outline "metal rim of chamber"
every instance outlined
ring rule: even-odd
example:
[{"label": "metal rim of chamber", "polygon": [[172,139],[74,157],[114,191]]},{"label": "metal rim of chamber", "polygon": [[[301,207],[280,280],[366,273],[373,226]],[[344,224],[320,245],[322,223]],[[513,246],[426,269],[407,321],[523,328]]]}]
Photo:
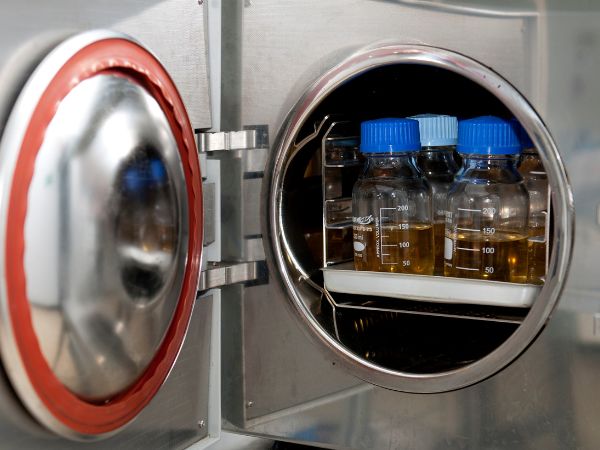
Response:
[{"label": "metal rim of chamber", "polygon": [[[4,274],[0,278],[0,347],[3,364],[13,387],[31,414],[50,430],[70,439],[89,440],[110,436],[129,423],[152,399],[170,372],[184,339],[196,294],[199,275],[202,239],[202,199],[199,168],[193,134],[185,108],[173,82],[157,58],[132,38],[112,31],[96,30],[75,35],[61,42],[46,55],[35,69],[20,92],[9,116],[0,140],[0,201],[3,206],[0,210],[0,259]],[[127,77],[137,77],[137,81],[154,96],[169,119],[182,161],[188,198],[189,221],[186,225],[190,229],[183,284],[174,316],[161,345],[141,377],[125,392],[102,404],[90,403],[74,395],[51,374],[50,381],[43,377],[47,370],[32,371],[34,359],[39,366],[42,356],[30,318],[16,315],[15,304],[20,303],[7,296],[16,289],[11,288],[8,265],[15,266],[15,262],[7,258],[14,235],[10,231],[10,221],[13,191],[22,175],[27,178],[27,173],[15,175],[32,118],[55,87],[61,74],[71,66],[75,66],[69,73],[72,77],[62,81],[67,87],[63,97],[80,82],[99,73],[121,73]],[[55,96],[58,101],[49,108],[50,121],[61,98]],[[19,205],[24,216],[27,209],[26,201]],[[73,63],[79,57],[86,63],[79,65]],[[37,147],[29,158],[35,162]],[[43,134],[43,130],[33,130],[33,134]],[[26,329],[27,336],[22,338],[22,328]],[[99,53],[103,55],[101,60],[95,60]],[[21,314],[26,306],[21,304]]]},{"label": "metal rim of chamber", "polygon": [[[488,378],[507,366],[523,353],[533,342],[545,326],[560,297],[569,268],[573,243],[575,220],[572,191],[559,152],[543,122],[529,103],[509,82],[493,71],[474,60],[451,51],[423,45],[385,44],[360,50],[331,69],[313,83],[292,109],[283,123],[265,172],[269,178],[266,184],[269,190],[268,217],[269,251],[298,318],[310,331],[309,335],[328,350],[328,354],[341,362],[351,373],[367,382],[394,390],[417,393],[432,393],[450,391],[468,386]],[[325,330],[302,299],[302,293],[298,286],[303,276],[303,270],[298,266],[287,242],[282,216],[282,188],[287,165],[298,133],[310,115],[325,98],[343,83],[374,68],[402,64],[426,65],[450,71],[471,80],[496,96],[522,124],[538,149],[548,175],[549,184],[552,192],[554,228],[552,239],[553,249],[545,284],[525,319],[510,337],[493,351],[476,362],[452,371],[429,374],[415,374],[391,370],[372,363],[358,356],[344,346]]]}]

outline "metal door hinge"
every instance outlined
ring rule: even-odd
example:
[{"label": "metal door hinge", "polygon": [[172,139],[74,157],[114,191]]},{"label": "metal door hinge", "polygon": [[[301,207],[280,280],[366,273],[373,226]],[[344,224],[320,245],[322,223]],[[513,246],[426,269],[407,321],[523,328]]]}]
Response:
[{"label": "metal door hinge", "polygon": [[265,261],[252,261],[250,262],[227,263],[223,262],[209,262],[206,270],[201,273],[199,287],[199,291],[203,291],[214,288],[226,286],[239,283],[252,284],[263,283],[266,279],[267,274]]},{"label": "metal door hinge", "polygon": [[199,152],[210,160],[218,160],[220,164],[220,184],[221,194],[220,199],[221,223],[216,225],[221,227],[221,259],[227,261],[262,261],[266,258],[263,245],[260,211],[262,183],[268,151],[268,127],[263,125],[249,127],[240,131],[199,133],[197,137]]},{"label": "metal door hinge", "polygon": [[239,150],[256,149],[268,147],[268,133],[266,125],[251,126],[241,131],[215,132],[198,133],[198,148],[199,152],[230,151]]}]

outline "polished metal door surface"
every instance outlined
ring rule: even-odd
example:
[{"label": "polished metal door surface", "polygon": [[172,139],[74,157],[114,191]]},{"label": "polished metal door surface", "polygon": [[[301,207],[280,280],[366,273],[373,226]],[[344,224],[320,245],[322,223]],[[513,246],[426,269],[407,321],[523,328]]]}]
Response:
[{"label": "polished metal door surface", "polygon": [[4,270],[1,280],[2,362],[16,392],[32,414],[47,427],[68,437],[86,439],[112,434],[134,418],[153,397],[168,374],[182,344],[197,291],[202,239],[202,198],[198,157],[186,112],[175,86],[159,62],[131,38],[111,32],[93,31],[69,37],[46,55],[19,93],[0,139],[1,231],[0,256]]},{"label": "polished metal door surface", "polygon": [[48,127],[37,159],[29,195],[29,210],[25,225],[25,270],[34,326],[46,360],[52,366],[59,380],[79,395],[90,400],[109,398],[124,390],[142,374],[161,344],[176,308],[185,270],[188,218],[184,176],[174,138],[157,102],[140,87],[120,77],[100,75],[82,82],[65,97]]},{"label": "polished metal door surface", "polygon": [[[284,126],[284,117],[312,81],[357,48],[387,42],[428,45],[450,50],[480,62],[507,80],[524,96],[542,120],[556,144],[570,183],[576,212],[573,255],[564,288],[554,312],[535,341],[511,365],[482,382],[450,392],[426,395],[391,391],[363,382],[347,373],[331,353],[324,350],[298,320],[272,264],[269,285],[245,288],[241,299],[225,300],[225,316],[240,323],[240,335],[228,336],[229,346],[224,349],[224,416],[227,429],[340,448],[594,448],[600,436],[595,423],[600,416],[597,372],[600,368],[600,305],[598,268],[600,249],[600,221],[598,217],[598,176],[600,131],[597,125],[600,85],[597,80],[600,57],[600,8],[580,1],[561,6],[548,2],[519,5],[473,1],[465,2],[344,1],[283,3],[256,0],[239,7],[240,27],[231,32],[243,35],[238,52],[229,62],[236,72],[241,95],[226,100],[231,107],[222,121],[236,125],[268,124],[271,135],[276,135]],[[263,187],[263,212],[269,195],[268,188]],[[263,235],[267,231],[263,214]]]},{"label": "polished metal door surface", "polygon": [[[0,165],[3,279],[0,296],[2,305],[3,405],[2,434],[11,445],[66,447],[69,443],[53,434],[84,441],[111,437],[117,445],[183,446],[208,435],[208,385],[215,349],[211,348],[212,296],[199,299],[186,349],[182,349],[198,287],[202,238],[202,188],[195,140],[184,102],[192,107],[195,127],[210,126],[202,19],[204,8],[196,3],[189,8],[181,2],[105,4],[96,9],[66,2],[56,6],[43,18],[45,5],[20,5],[10,1],[2,15],[4,37],[0,46]],[[146,41],[154,41],[168,68],[133,38],[113,30],[127,29]],[[164,35],[148,26],[160,23],[177,28]],[[112,31],[86,31],[93,23],[112,25]],[[195,36],[195,45],[181,45]]]}]

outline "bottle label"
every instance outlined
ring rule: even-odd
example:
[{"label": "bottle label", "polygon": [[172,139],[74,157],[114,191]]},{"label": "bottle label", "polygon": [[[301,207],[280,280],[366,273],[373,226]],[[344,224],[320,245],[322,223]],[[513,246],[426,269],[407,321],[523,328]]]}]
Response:
[{"label": "bottle label", "polygon": [[453,242],[451,238],[445,237],[444,256],[444,257],[447,261],[452,259],[453,247]]},{"label": "bottle label", "polygon": [[353,217],[353,243],[355,267],[358,270],[368,270],[368,264],[371,263],[372,256],[367,255],[373,251],[369,246],[373,242],[370,242],[374,233],[373,220],[373,215],[363,217]]},{"label": "bottle label", "polygon": [[[353,244],[353,245],[355,252],[360,252],[364,251],[366,247],[364,243],[360,241],[356,240],[355,240]],[[362,257],[362,255],[359,255],[359,257]]]}]

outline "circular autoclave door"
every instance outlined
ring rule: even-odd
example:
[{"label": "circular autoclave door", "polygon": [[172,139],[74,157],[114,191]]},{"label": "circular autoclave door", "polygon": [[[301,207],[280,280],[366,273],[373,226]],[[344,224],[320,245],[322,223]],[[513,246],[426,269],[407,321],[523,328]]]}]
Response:
[{"label": "circular autoclave door", "polygon": [[[520,355],[532,342],[546,323],[558,299],[566,276],[571,250],[573,227],[573,209],[568,181],[557,150],[547,129],[529,103],[504,79],[488,68],[464,56],[440,49],[415,45],[387,45],[358,51],[316,80],[291,111],[278,138],[267,169],[269,198],[269,229],[271,255],[299,318],[315,338],[330,351],[334,361],[341,361],[350,372],[369,382],[393,389],[411,392],[437,392],[460,388],[482,380],[500,370]],[[518,119],[537,148],[547,175],[551,204],[547,211],[547,270],[544,286],[438,277],[353,272],[352,264],[352,239],[351,204],[352,186],[360,172],[360,159],[357,154],[358,123],[362,120],[384,117],[405,117],[423,113],[447,114],[464,118],[490,114]]]},{"label": "circular autoclave door", "polygon": [[150,53],[128,37],[108,32],[89,32],[67,39],[51,51],[36,68],[16,100],[0,141],[0,240],[2,347],[2,362],[15,391],[32,415],[52,430],[67,437],[86,438],[110,434],[134,418],[153,397],[169,373],[181,345],[189,321],[198,281],[202,234],[201,181],[193,134],[182,100],[167,72]]}]

